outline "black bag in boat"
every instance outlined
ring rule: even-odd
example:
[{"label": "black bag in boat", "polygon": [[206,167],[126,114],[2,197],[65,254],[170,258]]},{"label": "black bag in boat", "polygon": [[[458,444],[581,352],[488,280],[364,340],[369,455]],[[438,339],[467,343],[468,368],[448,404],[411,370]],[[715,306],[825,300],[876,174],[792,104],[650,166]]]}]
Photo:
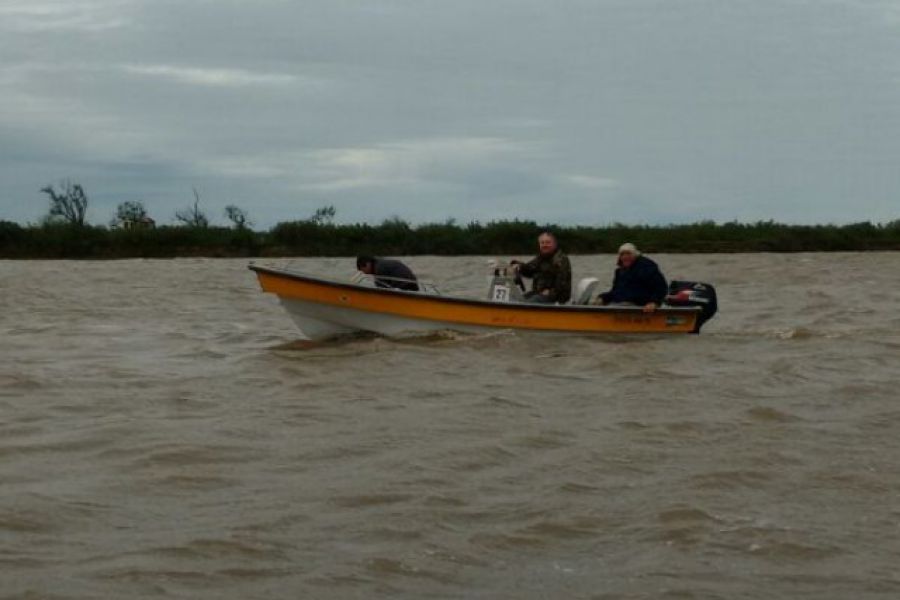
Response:
[{"label": "black bag in boat", "polygon": [[702,308],[693,333],[698,333],[703,324],[714,316],[718,309],[716,291],[712,285],[700,282],[672,281],[669,286],[669,293],[666,299],[666,303],[671,306],[696,306]]}]

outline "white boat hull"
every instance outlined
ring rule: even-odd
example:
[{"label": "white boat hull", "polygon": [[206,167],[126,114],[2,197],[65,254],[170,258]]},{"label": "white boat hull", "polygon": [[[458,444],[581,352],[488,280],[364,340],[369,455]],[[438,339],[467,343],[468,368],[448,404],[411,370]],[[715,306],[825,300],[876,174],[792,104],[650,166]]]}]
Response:
[{"label": "white boat hull", "polygon": [[463,326],[457,323],[412,318],[386,314],[373,313],[349,308],[335,307],[296,299],[280,298],[280,302],[305,338],[315,341],[361,332],[371,332],[390,337],[398,337],[420,335],[449,330],[471,333],[489,332],[498,329],[493,327]]}]

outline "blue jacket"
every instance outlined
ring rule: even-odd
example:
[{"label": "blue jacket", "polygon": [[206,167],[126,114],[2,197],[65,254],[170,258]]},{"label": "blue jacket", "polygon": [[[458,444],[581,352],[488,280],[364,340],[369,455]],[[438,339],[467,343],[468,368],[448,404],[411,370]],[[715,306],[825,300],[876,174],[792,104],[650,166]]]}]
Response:
[{"label": "blue jacket", "polygon": [[642,305],[652,302],[662,304],[668,292],[668,284],[656,263],[652,260],[643,256],[638,256],[632,266],[626,269],[619,265],[615,272],[612,289],[602,294],[601,297],[604,303],[620,303],[624,302]]}]

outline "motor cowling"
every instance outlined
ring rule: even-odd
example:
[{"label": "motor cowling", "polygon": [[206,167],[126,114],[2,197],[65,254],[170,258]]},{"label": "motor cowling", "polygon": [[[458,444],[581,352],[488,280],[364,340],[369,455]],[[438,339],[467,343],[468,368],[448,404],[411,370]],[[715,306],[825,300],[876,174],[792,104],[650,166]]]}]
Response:
[{"label": "motor cowling", "polygon": [[489,277],[488,298],[490,301],[503,303],[524,301],[523,293],[523,287],[521,279],[510,273],[508,267],[494,267],[492,276]]},{"label": "motor cowling", "polygon": [[716,314],[718,308],[716,290],[712,285],[700,282],[682,281],[672,281],[669,286],[669,292],[665,302],[671,306],[693,306],[701,308],[693,333],[699,333],[701,326]]},{"label": "motor cowling", "polygon": [[599,289],[600,283],[598,279],[593,277],[581,279],[577,284],[572,299],[572,304],[581,305],[588,305],[595,301],[599,293]]}]

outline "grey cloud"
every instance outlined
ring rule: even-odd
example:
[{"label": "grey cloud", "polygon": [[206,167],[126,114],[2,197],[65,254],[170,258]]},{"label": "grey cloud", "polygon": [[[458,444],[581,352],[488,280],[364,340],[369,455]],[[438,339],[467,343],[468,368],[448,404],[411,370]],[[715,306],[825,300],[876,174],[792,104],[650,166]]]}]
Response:
[{"label": "grey cloud", "polygon": [[119,198],[142,196],[166,214],[186,202],[195,184],[213,208],[232,202],[245,205],[259,225],[305,216],[322,203],[336,204],[341,220],[378,219],[395,214],[413,219],[522,217],[545,221],[583,222],[777,218],[801,222],[897,219],[900,147],[900,14],[893,3],[832,0],[752,2],[584,1],[563,2],[392,0],[345,2],[110,0],[10,0],[0,7],[0,171],[4,184],[0,219],[35,220],[44,209],[35,190],[63,176],[80,180],[97,199],[94,221]]}]

